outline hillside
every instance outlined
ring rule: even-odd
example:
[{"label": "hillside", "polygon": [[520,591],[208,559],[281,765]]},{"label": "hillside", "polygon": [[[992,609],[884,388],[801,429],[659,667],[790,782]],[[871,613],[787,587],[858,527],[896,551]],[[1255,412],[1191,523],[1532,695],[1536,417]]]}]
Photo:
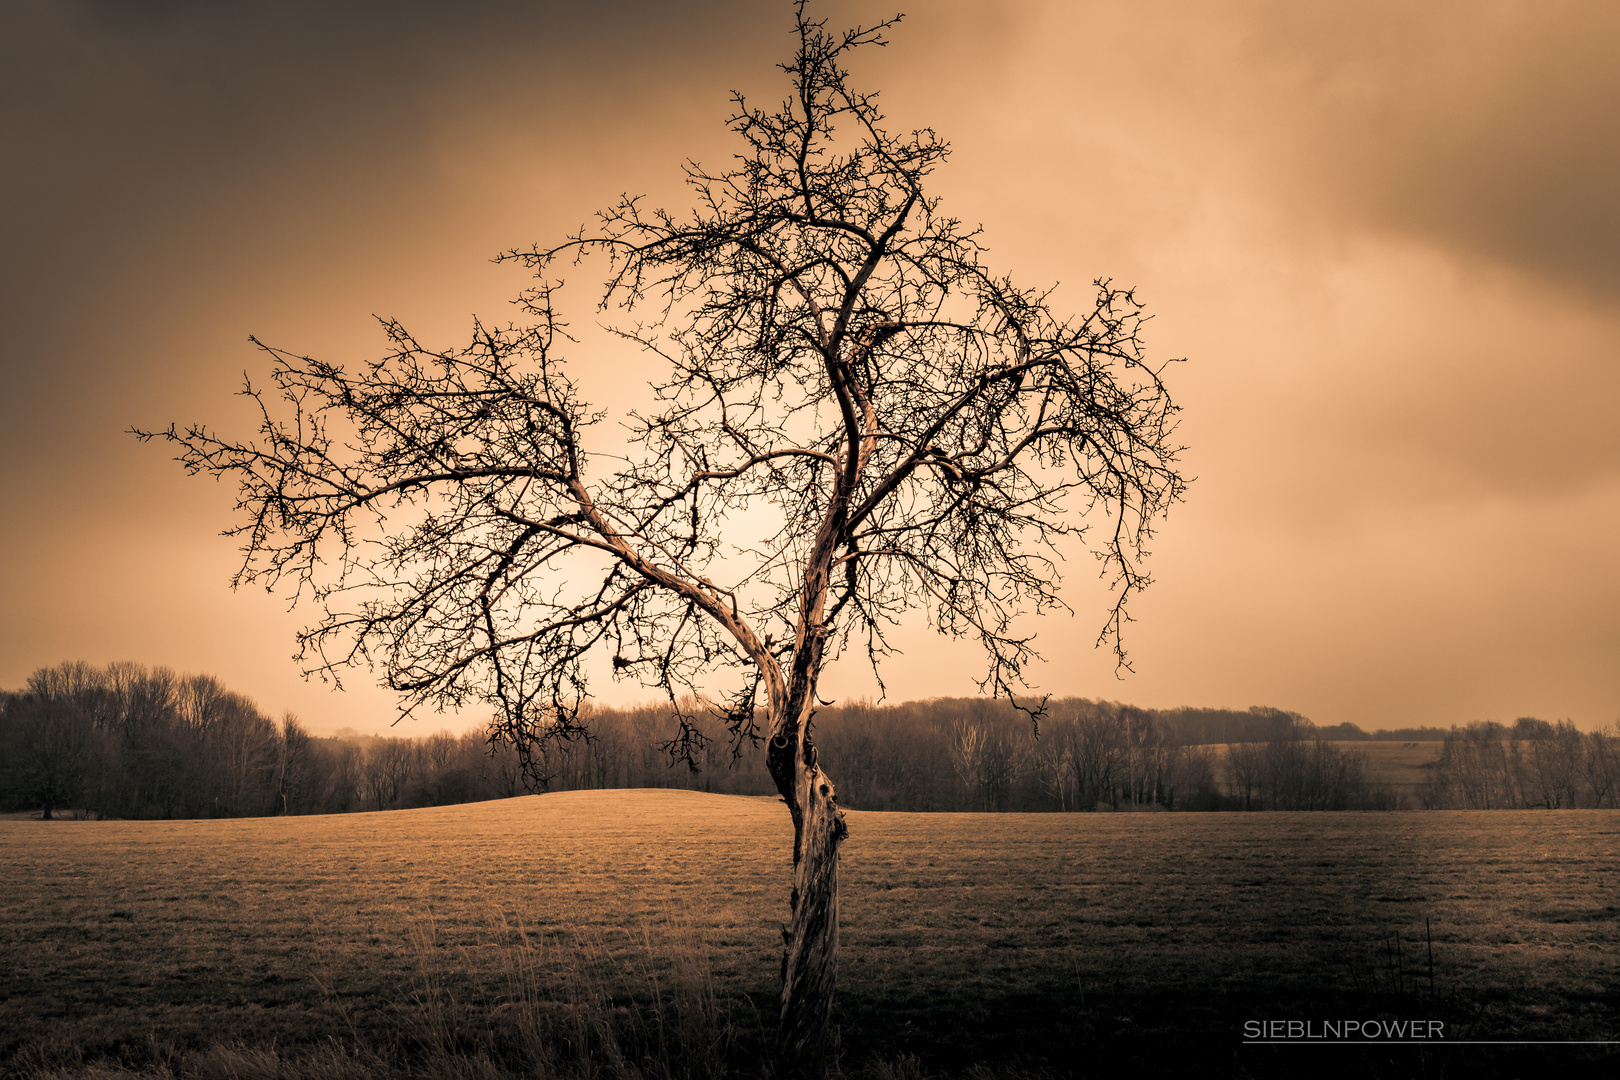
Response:
[{"label": "hillside", "polygon": [[1355,749],[1367,756],[1373,782],[1388,785],[1404,798],[1404,806],[1415,809],[1419,804],[1416,797],[1417,790],[1429,773],[1427,767],[1438,759],[1443,743],[1438,741],[1424,742],[1358,741],[1337,744],[1347,749]]},{"label": "hillside", "polygon": [[[1416,793],[1429,773],[1427,767],[1438,759],[1443,743],[1439,742],[1351,740],[1330,743],[1346,752],[1365,756],[1368,766],[1368,779],[1372,784],[1385,785],[1398,797],[1398,806],[1403,809],[1417,809],[1420,805]],[[1229,750],[1229,745],[1220,745],[1219,750],[1223,760]]]}]

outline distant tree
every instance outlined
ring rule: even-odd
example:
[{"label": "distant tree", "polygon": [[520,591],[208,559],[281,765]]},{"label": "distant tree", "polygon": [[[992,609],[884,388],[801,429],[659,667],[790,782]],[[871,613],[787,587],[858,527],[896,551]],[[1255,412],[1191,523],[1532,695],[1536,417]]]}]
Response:
[{"label": "distant tree", "polygon": [[1189,810],[1212,810],[1220,808],[1220,795],[1216,777],[1217,754],[1214,747],[1206,745],[1183,745],[1177,745],[1172,755],[1167,779],[1168,789],[1166,802],[1170,809]]},{"label": "distant tree", "polygon": [[523,765],[521,757],[515,748],[507,744],[495,743],[491,752],[482,758],[481,778],[497,798],[509,798],[522,793],[524,781]]},{"label": "distant tree", "polygon": [[282,720],[277,751],[275,813],[284,815],[308,811],[312,803],[315,785],[314,780],[318,770],[318,754],[313,739],[295,716],[288,712]]},{"label": "distant tree", "polygon": [[[287,415],[249,387],[264,414],[258,442],[234,442],[200,426],[161,433],[181,447],[188,470],[237,479],[246,557],[235,583],[285,581],[322,611],[300,642],[314,671],[377,662],[405,708],[492,704],[499,734],[537,764],[536,748],[581,735],[589,656],[663,691],[673,705],[735,673],[723,708],[736,747],[760,742],[793,823],[795,867],[783,966],[780,1051],[787,1067],[815,1069],[825,1047],[837,960],[837,849],[847,830],[811,734],[817,684],[827,662],[854,646],[877,668],[893,648],[884,633],[908,610],[921,605],[940,631],[977,640],[988,658],[982,688],[1011,698],[1034,652],[1017,616],[1060,606],[1055,541],[1082,536],[1116,589],[1101,637],[1123,659],[1127,602],[1149,582],[1139,562],[1155,522],[1182,493],[1171,399],[1140,343],[1141,308],[1132,293],[1099,281],[1094,303],[1077,319],[1053,312],[1048,291],[1023,289],[984,267],[978,231],[945,214],[924,186],[949,149],[931,129],[890,134],[873,96],[851,88],[843,65],[851,50],[880,43],[893,21],[832,34],[799,3],[788,98],[767,110],[735,97],[740,154],[728,172],[686,165],[697,211],[680,217],[627,197],[566,243],[509,254],[538,276],[523,300],[532,323],[500,329],[476,323],[468,348],[435,352],[389,321],[390,355],[355,371],[267,347]],[[653,410],[636,418],[630,446],[592,454],[583,436],[597,420],[562,367],[557,273],[569,262],[597,254],[608,260],[602,306],[631,312],[619,334],[669,363]],[[695,760],[705,737],[686,716],[671,749]],[[1087,511],[1104,511],[1109,524],[1092,534],[1080,524]]]},{"label": "distant tree", "polygon": [[1567,720],[1554,724],[1534,718],[1519,718],[1511,730],[1509,756],[1515,768],[1515,785],[1525,805],[1553,809],[1578,806],[1580,797],[1583,747],[1581,733]]},{"label": "distant tree", "polygon": [[1391,729],[1380,729],[1372,733],[1370,738],[1380,741],[1399,741],[1408,742],[1443,741],[1449,733],[1449,729],[1425,726]]},{"label": "distant tree", "polygon": [[1451,730],[1442,742],[1440,754],[1429,766],[1417,796],[1425,808],[1491,809],[1605,807],[1616,806],[1616,762],[1614,729],[1583,733],[1569,720],[1553,723],[1522,717],[1510,727],[1484,720]]},{"label": "distant tree", "polygon": [[1519,717],[1508,732],[1511,739],[1522,741],[1531,741],[1548,740],[1555,737],[1555,729],[1551,723],[1534,717]]},{"label": "distant tree", "polygon": [[229,816],[260,815],[274,812],[280,740],[276,725],[243,696],[227,689],[213,676],[191,675],[179,678],[170,739],[182,756],[181,770],[186,778],[176,816]]},{"label": "distant tree", "polygon": [[362,790],[364,779],[364,752],[361,746],[351,741],[333,740],[328,750],[328,771],[321,801],[322,806],[332,812],[350,812],[363,797]]},{"label": "distant tree", "polygon": [[1032,752],[1032,761],[1037,774],[1037,781],[1043,791],[1056,802],[1058,809],[1062,811],[1078,810],[1077,772],[1075,766],[1074,723],[1066,717],[1056,716],[1047,720],[1044,725],[1045,731]]},{"label": "distant tree", "polygon": [[1266,771],[1265,745],[1261,743],[1240,742],[1227,745],[1225,761],[1226,780],[1229,793],[1242,810],[1263,809]]},{"label": "distant tree", "polygon": [[209,676],[178,676],[166,669],[119,661],[103,668],[77,661],[37,670],[30,677],[25,692],[8,704],[5,722],[0,728],[0,767],[4,791],[49,790],[52,810],[68,798],[78,807],[104,817],[198,817],[266,814],[275,808],[281,733],[252,703]]},{"label": "distant tree", "polygon": [[1591,798],[1590,806],[1597,808],[1614,808],[1617,803],[1617,788],[1620,782],[1620,726],[1611,725],[1585,736],[1582,758],[1582,777]]},{"label": "distant tree", "polygon": [[457,744],[456,736],[448,730],[442,730],[420,740],[425,770],[436,771],[444,769],[454,757]]},{"label": "distant tree", "polygon": [[1077,714],[1073,731],[1072,767],[1075,771],[1075,786],[1078,809],[1095,810],[1104,801],[1114,806],[1125,754],[1126,741],[1124,708],[1114,703],[1104,702],[1087,702],[1082,704]]},{"label": "distant tree", "polygon": [[40,808],[43,820],[51,820],[57,811],[80,805],[96,747],[95,712],[105,688],[100,672],[84,662],[71,662],[36,671],[29,679],[24,693],[8,696],[3,713],[0,746],[6,758],[7,786],[19,797]]},{"label": "distant tree", "polygon": [[364,753],[359,790],[362,799],[374,810],[384,810],[395,806],[416,774],[416,752],[410,741],[399,736],[373,740],[367,745]]},{"label": "distant tree", "polygon": [[948,725],[950,754],[952,765],[965,791],[971,800],[977,793],[979,784],[986,732],[983,726],[968,715],[959,715],[951,718]]},{"label": "distant tree", "polygon": [[104,809],[110,816],[171,818],[183,814],[188,772],[195,761],[189,758],[177,736],[178,680],[173,671],[163,667],[149,668],[130,662],[114,662],[105,669],[111,698],[106,722],[118,745],[117,775],[109,778]]},{"label": "distant tree", "polygon": [[1451,730],[1443,742],[1440,753],[1430,768],[1418,796],[1424,808],[1502,809],[1520,806],[1514,784],[1513,765],[1508,748],[1508,731],[1499,722],[1479,721]]},{"label": "distant tree", "polygon": [[1169,750],[1163,731],[1148,711],[1129,707],[1122,711],[1121,783],[1117,788],[1112,800],[1116,808],[1122,800],[1133,807],[1159,805],[1162,797]]}]

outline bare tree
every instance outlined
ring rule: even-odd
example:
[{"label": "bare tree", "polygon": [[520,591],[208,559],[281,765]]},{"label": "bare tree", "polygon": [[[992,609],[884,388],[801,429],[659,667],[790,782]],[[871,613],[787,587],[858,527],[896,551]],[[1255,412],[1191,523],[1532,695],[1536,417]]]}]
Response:
[{"label": "bare tree", "polygon": [[1264,808],[1264,798],[1267,793],[1265,744],[1252,742],[1230,743],[1226,748],[1225,767],[1228,791],[1235,800],[1240,800],[1243,810]]},{"label": "bare tree", "polygon": [[9,697],[0,716],[0,748],[5,758],[3,766],[8,782],[40,805],[42,820],[52,820],[57,809],[78,809],[95,747],[94,721],[106,687],[100,671],[80,660],[38,670],[30,676],[25,693]]},{"label": "bare tree", "polygon": [[360,779],[360,796],[376,810],[388,809],[397,802],[415,773],[414,748],[409,740],[395,737],[374,740],[366,747]]},{"label": "bare tree", "polygon": [[276,784],[273,813],[284,815],[302,810],[307,806],[311,796],[315,754],[312,748],[312,737],[295,716],[289,712],[284,714],[280,727],[280,737],[277,743]]},{"label": "bare tree", "polygon": [[1033,753],[1038,782],[1042,790],[1055,799],[1061,812],[1082,809],[1078,804],[1078,773],[1075,767],[1076,734],[1074,720],[1069,717],[1059,717],[1055,725],[1049,721],[1043,725],[1043,736],[1036,744]]},{"label": "bare tree", "polygon": [[[885,634],[910,608],[923,607],[938,630],[978,641],[987,659],[981,689],[1012,698],[1035,652],[1017,616],[1062,607],[1053,555],[1060,538],[1078,537],[1098,558],[1113,593],[1101,637],[1125,663],[1121,634],[1129,600],[1149,582],[1139,563],[1156,520],[1182,493],[1170,395],[1140,347],[1141,308],[1132,293],[1103,282],[1081,317],[1054,314],[1047,291],[1020,288],[984,267],[978,231],[945,214],[923,186],[949,149],[931,129],[891,134],[873,96],[851,88],[844,65],[851,50],[879,44],[894,21],[832,34],[799,3],[788,98],[764,110],[737,96],[730,124],[743,145],[729,172],[685,166],[697,209],[679,217],[627,196],[562,245],[507,254],[537,275],[523,302],[531,321],[502,329],[477,323],[466,349],[433,352],[389,320],[390,354],[355,371],[267,347],[286,413],[249,385],[263,413],[259,442],[234,442],[202,427],[167,430],[188,470],[237,479],[246,559],[234,582],[287,583],[323,610],[301,641],[310,669],[329,675],[357,662],[381,666],[405,709],[489,704],[498,710],[497,735],[524,751],[581,734],[589,656],[680,699],[719,686],[735,749],[760,742],[795,829],[791,923],[783,930],[782,1059],[814,1069],[825,1041],[836,969],[838,847],[847,830],[811,735],[818,679],[829,660],[853,650],[877,666],[893,649]],[[606,261],[601,310],[624,312],[621,337],[667,361],[669,374],[614,456],[589,452],[584,435],[603,416],[584,405],[558,354],[567,337],[557,313],[561,269],[584,258]],[[691,759],[705,738],[695,722],[683,724],[671,750]],[[740,524],[770,512],[774,523],[739,544]],[[1108,524],[1087,532],[1081,519],[1096,510]]]},{"label": "bare tree", "polygon": [[952,716],[948,725],[949,748],[952,765],[969,799],[973,799],[979,789],[982,758],[984,754],[985,727],[968,714]]},{"label": "bare tree", "polygon": [[1592,797],[1592,806],[1597,808],[1614,807],[1616,783],[1620,778],[1620,761],[1617,761],[1616,743],[1620,736],[1620,729],[1612,725],[1584,736],[1583,740],[1582,773]]},{"label": "bare tree", "polygon": [[448,730],[442,730],[420,740],[421,751],[426,769],[434,771],[446,768],[453,757],[457,746],[457,737]]},{"label": "bare tree", "polygon": [[1085,811],[1095,810],[1102,800],[1117,806],[1117,782],[1124,755],[1125,729],[1123,707],[1110,703],[1099,702],[1081,706],[1073,732],[1074,750],[1071,757],[1071,766],[1075,772],[1078,808]]}]

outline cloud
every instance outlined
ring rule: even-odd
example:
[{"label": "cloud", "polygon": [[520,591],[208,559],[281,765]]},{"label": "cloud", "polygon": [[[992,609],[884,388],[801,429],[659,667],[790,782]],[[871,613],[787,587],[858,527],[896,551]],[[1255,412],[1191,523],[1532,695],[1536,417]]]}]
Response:
[{"label": "cloud", "polygon": [[1419,237],[1465,257],[1492,259],[1605,304],[1620,303],[1620,141],[1620,65],[1614,64],[1613,43],[1620,38],[1620,8],[1604,3],[1402,3],[1388,1],[1350,5],[1263,3],[1238,5],[1230,55],[1197,52],[1220,66],[1222,120],[1240,135],[1273,139],[1280,182],[1292,186],[1291,196],[1321,213],[1341,214],[1364,226]]},{"label": "cloud", "polygon": [[[1190,358],[1171,372],[1198,485],[1162,532],[1136,635],[1139,676],[1121,684],[1090,646],[1102,600],[1087,563],[1067,568],[1076,619],[1041,623],[1045,689],[1161,704],[1280,704],[1326,720],[1378,721],[1379,697],[1421,703],[1402,719],[1444,722],[1524,710],[1612,720],[1615,704],[1612,530],[1620,473],[1620,274],[1619,77],[1605,55],[1620,35],[1620,10],[1604,4],[1025,2],[939,1],[909,15],[887,48],[858,57],[857,81],[880,90],[894,128],[933,124],[957,149],[935,180],[949,211],[986,224],[991,264],[1027,286],[1062,280],[1058,303],[1083,308],[1096,275],[1142,287],[1152,355]],[[10,166],[0,178],[0,486],[0,561],[30,568],[28,587],[6,595],[0,685],[17,685],[35,664],[130,657],[218,675],[330,728],[366,719],[298,686],[285,655],[302,614],[227,593],[229,491],[195,482],[121,429],[195,418],[251,431],[230,393],[255,359],[245,335],[338,360],[375,356],[380,340],[367,314],[398,315],[434,345],[461,340],[473,313],[500,320],[522,276],[486,261],[504,247],[557,238],[626,189],[680,209],[680,159],[725,161],[727,90],[774,98],[789,47],[789,4],[529,3],[58,3],[17,0],[0,35],[0,130]],[[966,692],[978,664],[920,630],[889,682],[897,697]],[[590,346],[569,354],[591,395],[635,384],[622,359]],[[843,0],[825,9],[835,25],[888,17],[890,6]],[[592,312],[580,273],[570,313],[590,345]]]}]

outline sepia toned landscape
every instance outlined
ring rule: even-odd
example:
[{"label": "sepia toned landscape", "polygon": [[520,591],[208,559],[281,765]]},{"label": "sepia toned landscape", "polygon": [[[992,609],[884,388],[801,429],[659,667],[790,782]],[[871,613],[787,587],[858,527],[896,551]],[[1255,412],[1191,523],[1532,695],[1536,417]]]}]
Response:
[{"label": "sepia toned landscape", "polygon": [[1604,3],[938,0],[910,13],[850,0],[248,2],[0,0],[0,715],[0,1080],[971,1080],[1613,1077],[1620,1062],[1620,343],[1620,8]]},{"label": "sepia toned landscape", "polygon": [[[777,954],[792,839],[758,760],[731,760],[719,732],[696,772],[664,751],[680,728],[667,709],[591,710],[592,739],[546,750],[550,794],[510,797],[525,781],[522,762],[483,734],[313,738],[289,720],[278,726],[210,678],[70,665],[38,674],[0,704],[0,876],[12,884],[0,909],[0,954],[7,958],[0,1071],[16,1077],[777,1076],[772,1054]],[[851,841],[841,857],[839,995],[833,1019],[834,1073],[847,1077],[1084,1076],[1117,1069],[1215,1076],[1292,1076],[1311,1046],[1259,1044],[1253,1024],[1422,1024],[1444,1047],[1350,1040],[1336,1064],[1347,1075],[1514,1075],[1528,1061],[1602,1070],[1615,1062],[1620,817],[1612,807],[1612,737],[1532,720],[1451,730],[1438,740],[1320,728],[1279,709],[1154,711],[1083,699],[1052,702],[1039,733],[1011,707],[969,698],[825,708],[816,733],[829,768],[844,779]],[[42,792],[57,799],[52,820],[37,808]]]},{"label": "sepia toned landscape", "polygon": [[[0,823],[0,871],[8,881],[1,942],[11,971],[3,1015],[8,1069],[61,1077],[116,1074],[389,1076],[398,1074],[517,1075],[671,1075],[753,1075],[761,1065],[775,983],[772,953],[790,854],[774,800],[666,791],[565,792],[459,807],[333,817],[188,822]],[[1125,1069],[1156,1074],[1178,1061],[1187,1075],[1295,1075],[1310,1047],[1243,1047],[1243,1022],[1360,1016],[1443,1020],[1446,1040],[1606,1039],[1617,1024],[1615,982],[1620,943],[1620,823],[1612,812],[1544,813],[1093,815],[850,813],[838,1025],[847,1076],[963,1075],[1070,1076]],[[1518,1062],[1614,1063],[1614,1048],[1453,1046],[1340,1049],[1338,1067],[1365,1075],[1512,1075]],[[669,1056],[657,1039],[710,1039]],[[616,1039],[623,1068],[599,1056]]]}]

